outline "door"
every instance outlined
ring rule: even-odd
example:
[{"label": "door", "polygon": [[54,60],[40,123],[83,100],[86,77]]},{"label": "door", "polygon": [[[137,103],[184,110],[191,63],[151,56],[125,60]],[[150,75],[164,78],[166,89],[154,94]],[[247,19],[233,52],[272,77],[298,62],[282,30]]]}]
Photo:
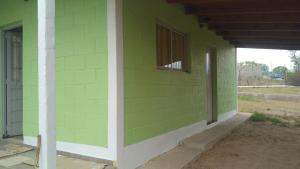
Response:
[{"label": "door", "polygon": [[208,111],[207,120],[208,125],[217,121],[217,77],[217,50],[214,48],[208,48],[206,54],[206,66],[207,86],[207,113]]},{"label": "door", "polygon": [[4,50],[6,67],[5,75],[6,87],[5,85],[6,101],[6,111],[4,116],[5,122],[5,136],[8,137],[22,135],[23,129],[23,97],[22,74],[23,70],[22,65],[22,31],[19,27],[19,29],[10,30],[5,32]]}]

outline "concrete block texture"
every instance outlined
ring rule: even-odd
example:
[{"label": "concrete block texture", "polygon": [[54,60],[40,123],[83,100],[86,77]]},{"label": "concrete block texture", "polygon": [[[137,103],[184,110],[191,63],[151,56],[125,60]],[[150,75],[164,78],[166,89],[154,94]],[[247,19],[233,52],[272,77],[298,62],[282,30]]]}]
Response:
[{"label": "concrete block texture", "polygon": [[[107,125],[108,121],[107,112],[107,85],[108,81],[107,64],[107,17],[106,0],[89,0],[85,1],[79,0],[57,0],[56,5],[56,71],[57,139],[60,141],[97,146],[107,147],[108,133]],[[23,97],[24,131],[24,136],[37,136],[38,132],[38,69],[37,40],[37,0],[26,1],[12,0],[2,0],[0,7],[0,28],[18,23],[23,27],[23,65],[24,69],[23,76],[24,93]]]}]

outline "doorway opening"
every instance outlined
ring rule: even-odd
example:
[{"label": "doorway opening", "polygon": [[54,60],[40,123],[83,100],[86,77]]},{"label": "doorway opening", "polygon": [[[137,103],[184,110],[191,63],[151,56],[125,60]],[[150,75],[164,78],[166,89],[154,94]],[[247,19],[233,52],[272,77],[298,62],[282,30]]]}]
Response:
[{"label": "doorway opening", "polygon": [[215,48],[208,48],[206,52],[206,66],[207,86],[207,110],[208,114],[207,117],[207,123],[208,125],[214,123],[218,121],[217,102],[217,49]]},{"label": "doorway opening", "polygon": [[3,59],[2,57],[3,63],[3,84],[4,82],[3,103],[4,107],[3,112],[3,138],[7,138],[11,137],[22,136],[23,134],[23,42],[22,37],[23,31],[22,27],[13,27],[15,28],[4,30],[2,38],[3,46],[2,45],[3,53]]}]

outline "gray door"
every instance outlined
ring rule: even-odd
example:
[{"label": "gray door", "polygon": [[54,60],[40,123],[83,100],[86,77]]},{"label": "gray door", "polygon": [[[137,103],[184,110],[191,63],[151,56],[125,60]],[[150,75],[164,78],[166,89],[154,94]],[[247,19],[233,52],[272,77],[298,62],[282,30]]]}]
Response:
[{"label": "gray door", "polygon": [[23,127],[23,97],[22,74],[23,70],[22,65],[22,33],[18,28],[17,30],[7,31],[5,34],[5,53],[6,71],[5,75],[6,83],[6,104],[5,121],[6,127],[5,125],[6,130],[5,135],[8,136],[13,136],[22,135]]},{"label": "gray door", "polygon": [[217,121],[217,53],[216,49],[212,48],[208,49],[207,48],[206,57],[206,67],[207,87],[207,113],[208,111],[207,120],[208,125]]}]

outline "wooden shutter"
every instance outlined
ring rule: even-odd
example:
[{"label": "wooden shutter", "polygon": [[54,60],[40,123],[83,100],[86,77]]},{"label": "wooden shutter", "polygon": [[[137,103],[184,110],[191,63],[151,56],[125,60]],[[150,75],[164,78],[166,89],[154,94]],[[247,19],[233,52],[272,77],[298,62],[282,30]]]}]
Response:
[{"label": "wooden shutter", "polygon": [[168,29],[158,24],[157,25],[157,66],[160,67],[167,67],[171,68],[172,59],[171,58],[171,31]]},{"label": "wooden shutter", "polygon": [[179,32],[174,29],[167,26],[164,26],[160,24],[157,24],[157,36],[156,34],[157,42],[157,67],[160,68],[175,70],[179,70],[188,72],[189,70],[188,62],[189,63],[186,51],[186,38],[185,34]]},{"label": "wooden shutter", "polygon": [[173,32],[172,35],[172,54],[173,68],[176,69],[182,70],[184,65],[185,53],[185,39],[184,35],[176,32]]}]

